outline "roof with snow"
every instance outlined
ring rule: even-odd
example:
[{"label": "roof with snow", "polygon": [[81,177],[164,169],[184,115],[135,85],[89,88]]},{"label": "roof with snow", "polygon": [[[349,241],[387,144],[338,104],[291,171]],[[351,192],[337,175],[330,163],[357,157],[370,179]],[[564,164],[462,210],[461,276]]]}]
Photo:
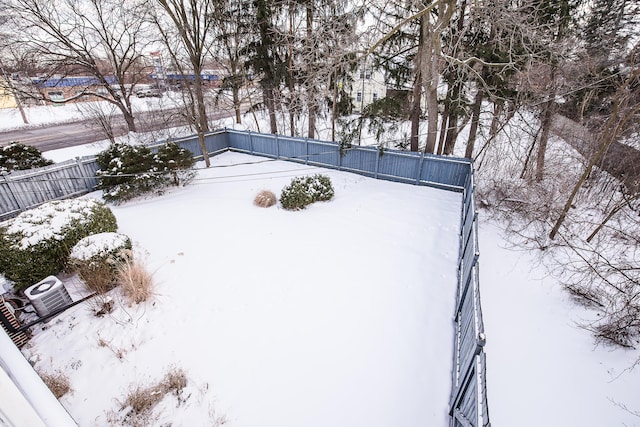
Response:
[{"label": "roof with snow", "polygon": [[[75,87],[79,86],[84,87],[100,85],[103,83],[98,78],[90,76],[77,76],[75,77],[63,77],[41,78],[33,79],[33,82],[36,86],[44,88],[63,87]],[[110,84],[117,84],[117,79],[112,76],[107,76],[106,81]]]}]

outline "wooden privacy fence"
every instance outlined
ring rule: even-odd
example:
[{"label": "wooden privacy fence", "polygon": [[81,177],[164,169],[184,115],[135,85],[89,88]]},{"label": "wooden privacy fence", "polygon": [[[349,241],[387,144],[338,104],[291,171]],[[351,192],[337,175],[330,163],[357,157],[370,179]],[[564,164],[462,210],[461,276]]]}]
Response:
[{"label": "wooden privacy fence", "polygon": [[15,216],[23,211],[48,201],[62,199],[77,196],[93,190],[97,184],[95,173],[98,168],[94,155],[66,161],[50,166],[21,171],[14,171],[9,174],[0,174],[0,220],[6,219]]},{"label": "wooden privacy fence", "polygon": [[[205,141],[207,151],[213,155],[229,150],[351,172],[374,178],[418,185],[425,185],[462,193],[461,223],[455,322],[452,386],[449,410],[451,427],[484,427],[490,425],[487,405],[485,340],[479,291],[477,217],[474,198],[473,166],[469,160],[396,150],[382,150],[376,147],[346,146],[331,142],[225,129],[206,134]],[[95,173],[98,167],[94,157],[84,157],[47,167],[0,176],[0,219],[8,218],[46,201],[71,197],[94,190],[97,184]],[[174,141],[193,153],[196,158],[202,157],[197,135]],[[149,147],[155,150],[161,143]]]}]

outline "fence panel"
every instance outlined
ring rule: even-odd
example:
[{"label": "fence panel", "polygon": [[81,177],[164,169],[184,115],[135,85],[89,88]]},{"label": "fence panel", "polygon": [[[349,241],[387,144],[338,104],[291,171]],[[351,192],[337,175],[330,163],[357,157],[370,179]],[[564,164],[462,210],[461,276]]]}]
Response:
[{"label": "fence panel", "polygon": [[490,425],[486,392],[486,356],[484,352],[485,338],[480,299],[478,260],[479,259],[477,214],[475,206],[473,171],[464,179],[465,191],[463,200],[460,235],[460,253],[458,269],[458,279],[457,306],[455,315],[456,329],[454,348],[454,368],[452,382],[452,392],[450,404],[451,427],[484,427]]},{"label": "fence panel", "polygon": [[97,167],[94,157],[84,157],[73,160],[69,160],[50,166],[20,171],[15,171],[2,177],[0,181],[0,198],[2,202],[0,214],[0,219],[5,219],[16,215],[22,211],[51,200],[57,200],[76,196],[93,190],[97,182],[95,175]]},{"label": "fence panel", "polygon": [[340,168],[343,170],[357,173],[371,177],[377,178],[377,172],[379,161],[379,152],[377,148],[373,148],[360,147],[356,149],[346,149],[342,150],[340,159]]}]

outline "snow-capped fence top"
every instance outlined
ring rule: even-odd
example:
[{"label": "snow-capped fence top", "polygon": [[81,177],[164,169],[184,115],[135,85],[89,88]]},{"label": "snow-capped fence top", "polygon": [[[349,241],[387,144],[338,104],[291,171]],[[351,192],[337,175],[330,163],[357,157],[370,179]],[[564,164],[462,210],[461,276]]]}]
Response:
[{"label": "snow-capped fence top", "polygon": [[[463,193],[458,270],[458,289],[455,315],[454,365],[449,413],[452,427],[483,427],[489,425],[485,375],[486,357],[483,349],[485,340],[479,294],[477,216],[474,199],[473,167],[470,160],[374,147],[346,146],[332,142],[225,129],[209,133],[204,140],[210,156],[229,150],[351,172],[375,178],[417,185],[425,185]],[[98,167],[94,157],[84,157],[47,167],[0,175],[0,220],[12,217],[25,210],[47,201],[75,196],[94,190],[97,184],[95,173]],[[192,152],[196,158],[202,157],[197,135],[174,141]],[[159,144],[150,147],[153,151]]]}]

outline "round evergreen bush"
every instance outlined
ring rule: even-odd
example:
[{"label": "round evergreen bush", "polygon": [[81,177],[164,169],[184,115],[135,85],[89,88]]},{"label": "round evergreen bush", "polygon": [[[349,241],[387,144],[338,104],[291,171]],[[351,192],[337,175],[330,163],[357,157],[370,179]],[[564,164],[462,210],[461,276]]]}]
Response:
[{"label": "round evergreen bush", "polygon": [[70,251],[79,240],[90,235],[105,232],[115,232],[117,228],[116,220],[111,210],[98,200],[86,198],[50,202],[23,213],[0,226],[0,270],[6,278],[14,282],[17,289],[25,288],[50,275],[54,275],[63,270],[67,263]]},{"label": "round evergreen bush", "polygon": [[305,208],[313,202],[307,188],[305,177],[297,177],[292,179],[289,185],[283,189],[280,198],[280,202],[283,208],[287,210],[300,210]]},{"label": "round evergreen bush", "polygon": [[105,150],[99,153],[96,158],[99,169],[96,173],[98,180],[98,188],[103,189],[103,198],[108,202],[120,203],[147,193],[159,193],[166,187],[166,176],[158,170],[153,154],[146,146],[117,143],[111,145]]},{"label": "round evergreen bush", "polygon": [[280,201],[283,208],[289,210],[300,210],[317,201],[326,201],[331,200],[334,196],[334,190],[330,178],[324,175],[316,174],[317,175],[305,177],[297,177],[293,179],[290,184],[283,189],[280,197]]},{"label": "round evergreen bush", "polygon": [[183,185],[190,181],[196,175],[192,169],[194,163],[193,154],[174,142],[167,142],[158,148],[158,152],[154,155],[149,148],[141,145],[113,144],[107,149],[97,155],[97,161],[99,169],[96,173],[98,180],[99,188],[103,190],[103,198],[108,202],[120,203],[145,194],[161,194],[170,185]]},{"label": "round evergreen bush", "polygon": [[177,143],[171,141],[160,146],[156,155],[155,159],[158,165],[158,169],[170,176],[172,183],[176,186],[183,185],[191,181],[195,176],[195,172],[191,169],[195,162],[192,152],[178,145]]},{"label": "round evergreen bush", "polygon": [[39,150],[35,147],[16,142],[12,142],[6,146],[0,148],[0,172],[5,172],[15,170],[23,170],[50,165],[54,163],[53,161],[44,158]]}]

